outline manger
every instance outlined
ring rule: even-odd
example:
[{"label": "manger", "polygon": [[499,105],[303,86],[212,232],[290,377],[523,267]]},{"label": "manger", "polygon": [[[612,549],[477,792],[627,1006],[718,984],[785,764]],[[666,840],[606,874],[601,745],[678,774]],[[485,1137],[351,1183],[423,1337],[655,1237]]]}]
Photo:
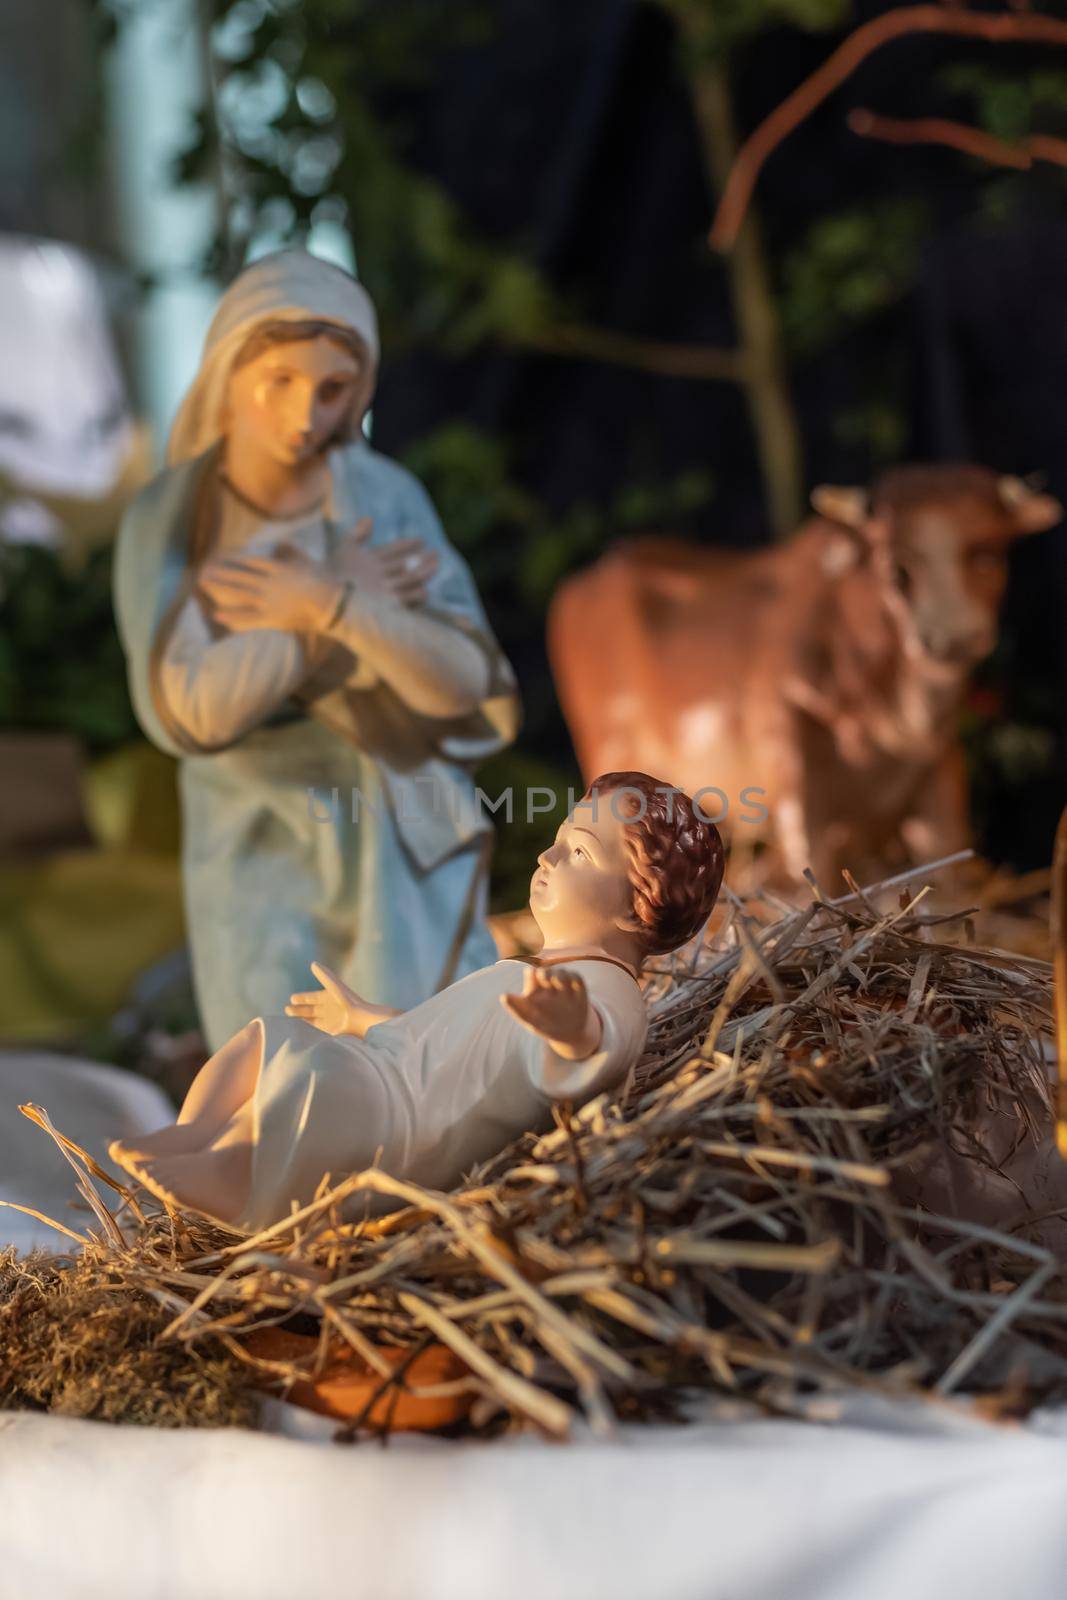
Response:
[{"label": "manger", "polygon": [[65,1256],[0,1257],[0,1335],[7,1355],[0,1404],[167,1426],[254,1424],[264,1390],[289,1396],[339,1419],[338,1437],[423,1426],[484,1435],[523,1425],[563,1439],[581,1418],[605,1434],[620,1420],[691,1416],[703,1397],[728,1394],[778,1414],[801,1415],[855,1387],[943,1406],[965,1393],[988,1416],[1020,1415],[1063,1394],[1067,1365],[1067,1265],[1057,1239],[1066,1210],[1052,1143],[1048,1072],[1053,985],[1047,962],[954,942],[966,915],[931,912],[928,892],[882,888],[783,912],[770,903],[729,901],[715,937],[645,969],[650,1025],[644,1054],[619,1091],[574,1110],[560,1105],[551,1132],[520,1138],[446,1194],[369,1169],[321,1190],[308,1205],[254,1236],[242,1237],[111,1178],[34,1107],[24,1108],[65,1150],[91,1217],[68,1225],[81,1250]]}]

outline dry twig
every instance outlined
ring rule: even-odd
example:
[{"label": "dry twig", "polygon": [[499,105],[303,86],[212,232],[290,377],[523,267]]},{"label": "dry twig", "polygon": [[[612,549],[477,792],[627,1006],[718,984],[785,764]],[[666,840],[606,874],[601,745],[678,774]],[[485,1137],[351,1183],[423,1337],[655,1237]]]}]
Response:
[{"label": "dry twig", "polygon": [[719,202],[709,239],[714,250],[729,251],[736,241],[762,167],[777,147],[827,99],[870,54],[897,39],[913,33],[941,34],[983,39],[998,43],[1015,42],[1067,46],[1067,21],[1030,12],[987,13],[927,4],[896,7],[859,27],[755,129],[742,147]]}]

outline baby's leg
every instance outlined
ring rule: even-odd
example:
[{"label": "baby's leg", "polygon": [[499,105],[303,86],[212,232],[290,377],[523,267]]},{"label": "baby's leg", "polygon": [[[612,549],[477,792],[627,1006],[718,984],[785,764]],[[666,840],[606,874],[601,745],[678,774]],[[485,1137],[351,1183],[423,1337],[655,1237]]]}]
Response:
[{"label": "baby's leg", "polygon": [[251,1021],[215,1053],[203,1066],[189,1089],[178,1117],[178,1127],[197,1127],[206,1131],[226,1123],[253,1095],[263,1065],[264,1031],[260,1018]]}]

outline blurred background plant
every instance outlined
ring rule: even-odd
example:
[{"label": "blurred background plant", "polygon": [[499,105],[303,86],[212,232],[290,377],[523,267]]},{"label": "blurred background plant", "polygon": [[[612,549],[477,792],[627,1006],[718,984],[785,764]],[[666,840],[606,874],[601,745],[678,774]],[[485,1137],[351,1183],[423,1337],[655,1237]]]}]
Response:
[{"label": "blurred background plant", "polygon": [[[115,626],[111,598],[111,548],[94,551],[84,565],[71,570],[56,552],[36,545],[0,544],[0,728],[64,732],[80,740],[91,754],[108,751],[138,735],[126,686],[124,658]],[[60,637],[65,648],[56,649]]]}]

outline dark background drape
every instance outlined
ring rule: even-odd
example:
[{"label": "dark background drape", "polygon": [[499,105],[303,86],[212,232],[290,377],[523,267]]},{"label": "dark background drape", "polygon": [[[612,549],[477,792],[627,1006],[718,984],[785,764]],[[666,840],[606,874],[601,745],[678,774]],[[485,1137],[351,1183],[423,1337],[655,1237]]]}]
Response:
[{"label": "dark background drape", "polygon": [[[1067,499],[1063,413],[1067,358],[1067,187],[1061,173],[1034,174],[1005,224],[990,226],[981,206],[992,176],[979,162],[946,150],[889,147],[852,134],[844,122],[849,107],[864,105],[900,116],[961,113],[944,89],[944,68],[961,60],[1025,73],[1050,63],[1048,50],[1000,50],[926,37],[901,41],[878,53],[770,159],[756,196],[772,262],[782,262],[819,216],[918,195],[927,217],[912,282],[892,303],[811,349],[800,343],[790,380],[804,438],[806,483],[864,481],[877,465],[867,444],[841,431],[839,420],[889,376],[902,411],[901,459],[968,459],[1014,473],[1042,472],[1049,488]],[[712,201],[671,19],[658,7],[629,0],[497,0],[492,36],[438,64],[433,76],[389,108],[411,130],[410,158],[444,184],[486,238],[523,243],[549,281],[591,324],[665,340],[729,346],[735,339],[726,275],[706,246]],[[675,379],[593,362],[498,350],[458,361],[416,353],[387,366],[375,414],[376,440],[391,454],[456,412],[513,440],[517,475],[550,506],[564,508],[579,497],[608,498],[621,473],[655,482],[691,469],[709,473],[715,489],[708,503],[668,530],[706,541],[754,546],[768,537],[761,483],[744,394],[730,383]],[[999,659],[1005,710],[1041,716],[1058,737],[1054,765],[1021,793],[993,784],[985,820],[988,849],[1022,867],[1046,861],[1055,818],[1067,792],[1065,762],[1067,534],[1062,528],[1024,542],[1015,555]],[[827,38],[782,29],[738,51],[733,85],[740,127],[747,131],[829,53]],[[522,640],[518,665],[532,692],[528,739],[550,756],[566,751],[566,735],[551,696],[540,628]],[[506,583],[487,596],[503,637],[516,637]]]}]

